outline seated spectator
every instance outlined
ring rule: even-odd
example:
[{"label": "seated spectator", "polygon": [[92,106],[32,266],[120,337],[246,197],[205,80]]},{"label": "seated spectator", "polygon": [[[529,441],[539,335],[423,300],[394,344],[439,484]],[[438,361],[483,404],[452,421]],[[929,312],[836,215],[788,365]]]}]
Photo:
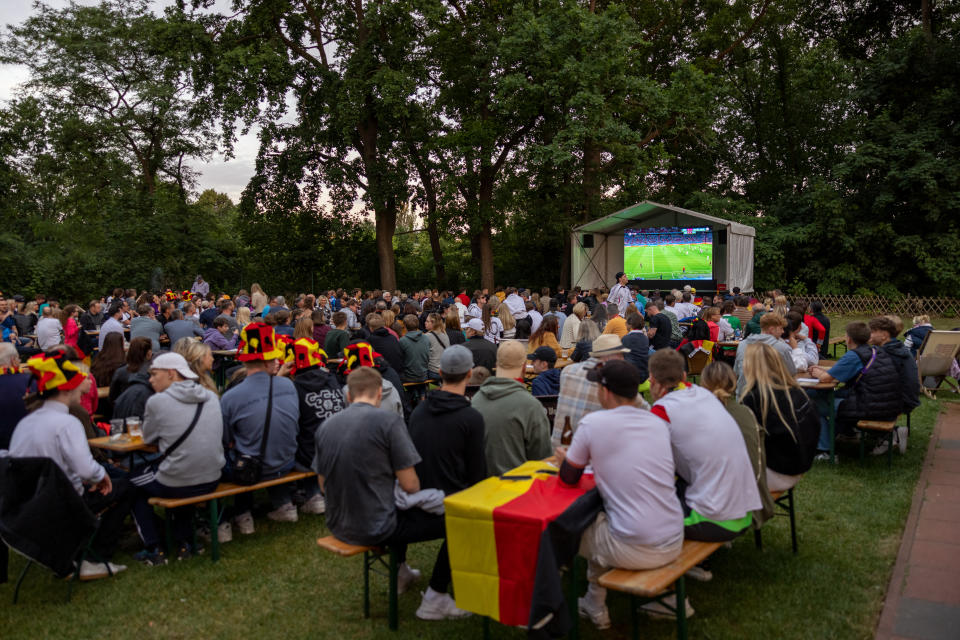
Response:
[{"label": "seated spectator", "polygon": [[[405,591],[421,575],[406,564],[406,548],[409,543],[445,537],[444,518],[417,507],[399,511],[395,500],[402,495],[405,500],[422,490],[414,466],[423,460],[415,448],[402,418],[379,408],[382,386],[381,376],[372,367],[358,367],[347,376],[348,408],[324,421],[316,435],[317,448],[314,467],[326,498],[326,524],[338,539],[354,545],[390,545],[399,554],[398,591]],[[451,597],[435,597],[432,593],[421,602],[421,608],[435,614],[435,619],[462,616],[466,613],[456,608]],[[367,490],[357,492],[359,485]]]},{"label": "seated spectator", "polygon": [[[686,383],[683,356],[672,349],[654,352],[649,361],[650,391],[655,401],[651,412],[668,422],[677,476],[677,489],[684,515],[684,534],[687,539],[720,542],[732,540],[746,531],[752,523],[752,512],[762,507],[749,455],[739,426],[713,394],[701,387]],[[702,415],[710,415],[710,421],[702,421]]]},{"label": "seated spectator", "polygon": [[588,372],[588,378],[598,387],[601,409],[583,418],[568,450],[562,446],[556,450],[561,482],[576,486],[587,464],[592,467],[596,484],[604,503],[604,510],[583,534],[579,551],[588,561],[587,573],[589,582],[585,596],[577,601],[581,616],[588,617],[599,630],[610,626],[609,614],[605,604],[606,590],[595,583],[596,579],[607,570],[614,567],[632,570],[651,569],[665,565],[677,557],[682,549],[684,535],[683,516],[674,486],[674,464],[669,431],[665,423],[650,413],[637,407],[636,399],[640,382],[639,372],[626,361],[613,361]]},{"label": "seated spectator", "polygon": [[[558,336],[563,336],[563,330],[567,317],[567,315],[560,310],[560,303],[558,299],[553,298],[548,301],[549,311],[543,315],[545,319],[548,316],[553,316],[557,318],[558,326]],[[572,348],[572,344],[570,346],[564,348]]]},{"label": "seated spectator", "polygon": [[802,351],[796,346],[792,347],[781,338],[787,320],[782,316],[775,314],[765,314],[760,318],[761,332],[750,335],[738,344],[734,369],[738,377],[738,399],[741,395],[745,382],[743,367],[743,360],[747,346],[760,342],[766,343],[776,349],[783,359],[789,373],[794,376],[797,370],[795,358],[804,358]]},{"label": "seated spectator", "polygon": [[556,352],[548,346],[542,346],[527,355],[527,359],[532,361],[533,370],[536,375],[531,384],[532,396],[558,396],[560,389],[560,381],[561,369],[554,369],[557,358]]},{"label": "seated spectator", "polygon": [[557,339],[558,333],[558,322],[555,316],[547,316],[540,322],[538,327],[530,337],[527,346],[527,352],[532,353],[543,346],[553,350],[557,359],[562,358],[562,350]]},{"label": "seated spectator", "polygon": [[170,314],[170,319],[164,326],[164,331],[167,335],[170,341],[169,346],[171,348],[184,338],[197,337],[203,338],[204,332],[199,325],[191,320],[184,319],[184,311],[178,310],[173,310]]},{"label": "seated spectator", "polygon": [[470,350],[473,355],[475,367],[483,367],[489,370],[493,370],[496,366],[496,358],[497,348],[493,343],[485,338],[485,331],[483,321],[478,318],[472,318],[467,322],[467,326],[465,331],[466,339],[464,346]]},{"label": "seated spectator", "polygon": [[0,343],[0,452],[8,449],[11,436],[17,424],[27,413],[24,401],[30,382],[30,374],[26,371],[21,371],[21,362],[17,351],[12,343]]},{"label": "seated spectator", "polygon": [[720,361],[714,361],[705,367],[700,378],[703,387],[712,393],[722,403],[729,414],[737,423],[744,440],[756,480],[762,507],[753,512],[753,523],[757,529],[775,515],[775,505],[767,485],[767,458],[764,446],[764,433],[752,411],[737,401],[735,394],[737,379],[730,364]]},{"label": "seated spectator", "polygon": [[214,382],[212,376],[214,365],[222,367],[222,361],[215,361],[209,344],[189,339],[178,341],[174,346],[173,351],[183,356],[191,370],[198,376],[198,384],[219,395],[219,391]]},{"label": "seated spectator", "polygon": [[[515,339],[518,331],[516,318],[512,314],[509,308],[504,304],[497,305],[496,318],[502,328],[498,340],[491,340],[498,345],[500,340]],[[495,335],[496,331],[496,324],[492,323],[488,330],[488,334]],[[532,322],[529,317],[524,319],[524,324],[531,324]],[[526,335],[521,337],[529,338],[529,331],[525,330]]]},{"label": "seated spectator", "polygon": [[348,330],[348,317],[345,312],[341,311],[333,314],[332,320],[334,327],[327,334],[324,344],[324,351],[332,358],[339,358],[343,357],[343,352],[350,340],[350,334]]},{"label": "seated spectator", "polygon": [[[242,455],[259,457],[263,438],[269,424],[266,449],[262,458],[262,480],[281,477],[293,469],[295,462],[299,417],[299,401],[295,386],[288,378],[274,375],[277,371],[278,363],[285,355],[282,348],[277,344],[272,328],[262,323],[250,323],[241,333],[237,359],[242,362],[247,375],[241,382],[224,393],[221,401],[224,429],[223,438],[228,450],[228,462],[225,474],[229,478],[237,459]],[[286,484],[267,488],[273,508],[267,518],[283,522],[296,522],[298,518],[297,509],[292,503],[290,487]],[[252,514],[253,492],[236,495],[234,525],[241,534],[251,534],[255,531]]]},{"label": "seated spectator", "polygon": [[338,378],[343,385],[350,373],[359,366],[375,368],[380,374],[382,379],[382,391],[380,408],[397,414],[405,418],[409,417],[411,410],[400,376],[379,353],[375,352],[370,343],[359,339],[350,343],[345,350],[343,359],[338,368]]},{"label": "seated spectator", "polygon": [[465,323],[461,321],[461,315],[458,309],[449,309],[445,317],[445,330],[448,338],[451,345],[458,344],[463,344],[466,340],[464,333],[460,327]]},{"label": "seated spectator", "polygon": [[124,349],[124,342],[122,333],[115,333],[110,334],[94,359],[91,368],[91,372],[98,387],[110,387],[115,371],[125,364],[126,357]]},{"label": "seated spectator", "polygon": [[403,367],[400,372],[402,382],[422,382],[427,380],[428,368],[430,356],[430,346],[427,339],[419,329],[419,319],[415,316],[411,314],[404,316],[403,323],[407,330],[406,334],[400,339],[399,344],[403,357]]},{"label": "seated spectator", "polygon": [[577,302],[572,305],[570,314],[567,316],[562,326],[559,342],[562,349],[570,350],[575,348],[579,331],[580,325],[587,313],[587,307],[585,303]]},{"label": "seated spectator", "polygon": [[226,298],[219,303],[219,313],[218,318],[224,318],[229,324],[231,334],[238,334],[240,328],[234,315],[235,303],[228,298]]},{"label": "seated spectator", "polygon": [[601,334],[599,326],[592,318],[586,318],[581,322],[576,339],[576,344],[574,350],[569,359],[577,363],[582,362],[589,358],[593,343]]},{"label": "seated spectator", "polygon": [[707,324],[709,332],[709,340],[715,342],[720,341],[720,323],[722,319],[721,309],[717,307],[707,307],[702,311],[701,316],[702,318]]},{"label": "seated spectator", "polygon": [[612,303],[606,303],[605,307],[606,309],[608,318],[603,331],[604,334],[613,334],[622,339],[628,331],[625,318],[621,316],[617,305]]},{"label": "seated spectator", "polygon": [[[902,412],[908,413],[920,405],[920,383],[916,361],[904,344],[895,338],[899,332],[893,321],[888,316],[881,316],[873,319],[869,322],[870,336],[869,344],[879,347],[890,356],[900,378],[901,408]],[[901,453],[905,453],[907,443],[908,429],[904,426],[898,426],[895,430],[895,442],[898,446]],[[875,454],[886,453],[887,442],[880,444],[880,450],[875,450]]]},{"label": "seated spectator", "polygon": [[[819,366],[811,367],[808,371],[822,382],[848,383],[835,393],[835,403],[837,434],[852,434],[855,423],[859,420],[893,421],[903,408],[903,396],[899,374],[893,360],[885,350],[869,345],[870,329],[863,322],[852,322],[846,326],[846,343],[848,351],[828,370]],[[817,407],[821,417],[821,433],[817,448],[819,452],[816,459],[827,460],[830,446],[828,419],[830,408],[821,402],[823,396],[814,390],[811,394],[817,402]]]},{"label": "seated spectator", "polygon": [[126,362],[114,371],[110,383],[109,400],[113,403],[126,389],[129,384],[130,376],[142,370],[145,374],[149,385],[147,369],[144,365],[152,359],[153,353],[151,342],[148,338],[140,337],[131,340],[126,353]]},{"label": "seated spectator", "polygon": [[251,311],[249,307],[241,306],[236,311],[236,319],[237,333],[251,321]]},{"label": "seated spectator", "polygon": [[[553,426],[552,437],[554,446],[559,444],[566,419],[569,415],[572,428],[576,431],[580,419],[587,414],[601,409],[597,386],[587,379],[587,373],[598,365],[614,360],[622,360],[629,351],[615,334],[599,335],[593,343],[587,360],[563,367],[560,379],[560,391]],[[637,407],[646,408],[647,404],[641,396],[636,396]],[[585,321],[581,326],[581,332],[591,322]]]},{"label": "seated spectator", "polygon": [[650,346],[653,351],[669,348],[672,336],[672,327],[671,320],[676,318],[671,314],[664,315],[664,312],[660,308],[662,301],[649,301],[646,306],[647,320],[649,327],[647,331],[647,335],[650,342]]},{"label": "seated spectator", "polygon": [[84,349],[80,347],[80,328],[77,320],[80,313],[80,307],[73,304],[68,304],[61,312],[58,319],[61,324],[61,328],[64,336],[63,343],[77,350],[85,356],[88,349]]},{"label": "seated spectator", "polygon": [[[297,439],[296,463],[299,470],[312,470],[316,451],[315,435],[318,429],[327,419],[346,408],[346,398],[340,383],[336,376],[327,369],[326,355],[315,341],[304,337],[287,346],[286,360],[293,363],[292,373],[299,400],[299,427]],[[312,477],[299,482],[300,489],[304,492],[305,502],[300,508],[301,513],[320,514],[325,513],[325,503],[318,484]]]},{"label": "seated spectator", "polygon": [[752,308],[754,313],[750,320],[747,322],[746,327],[743,333],[744,338],[754,334],[759,334],[762,330],[760,323],[760,319],[768,312],[767,308],[761,303],[756,303]]},{"label": "seated spectator", "polygon": [[203,341],[206,344],[213,350],[221,351],[232,350],[236,348],[238,340],[238,336],[234,334],[227,319],[222,316],[217,316],[213,321],[213,326],[205,331]]},{"label": "seated spectator", "polygon": [[90,389],[90,376],[81,372],[60,350],[35,356],[27,362],[27,366],[36,380],[38,393],[43,402],[41,406],[20,420],[11,437],[9,448],[9,457],[43,457],[52,459],[63,472],[91,511],[99,515],[100,523],[92,545],[93,551],[103,562],[84,560],[79,569],[79,577],[86,580],[104,577],[125,570],[125,566],[109,562],[117,548],[122,524],[132,504],[133,492],[129,483],[124,479],[111,480],[104,467],[93,460],[83,426],[78,419],[69,414],[69,406],[81,403],[79,398]]},{"label": "seated spectator", "polygon": [[61,322],[54,316],[52,307],[46,306],[41,313],[41,316],[36,326],[37,346],[43,351],[47,351],[62,343],[61,334]]},{"label": "seated spectator", "polygon": [[785,318],[787,322],[784,332],[784,338],[791,347],[792,358],[797,371],[805,371],[811,366],[817,365],[820,359],[818,345],[811,340],[802,333],[806,326],[802,321],[803,316],[798,313],[790,311],[786,314]]},{"label": "seated spectator", "polygon": [[431,313],[427,316],[425,327],[426,329],[425,334],[429,347],[428,372],[428,379],[433,380],[440,380],[439,371],[439,365],[440,359],[445,349],[450,346],[450,342],[446,332],[445,326],[441,315],[437,313]]},{"label": "seated spectator", "polygon": [[[437,490],[447,495],[461,491],[483,480],[487,471],[484,453],[484,422],[482,417],[465,396],[466,384],[473,366],[472,354],[465,347],[453,345],[442,353],[440,365],[441,388],[428,394],[411,414],[409,430],[412,441],[422,459],[415,467],[421,490]],[[446,540],[438,551],[429,586],[416,613],[418,618],[429,620],[443,619],[451,616],[453,601],[447,592],[452,582]],[[409,515],[424,518],[412,508]]]},{"label": "seated spectator", "polygon": [[[527,337],[532,336],[538,329],[543,320],[543,316],[537,308],[534,300],[526,300],[524,304],[527,311],[528,317],[530,320],[530,329]],[[532,294],[535,296],[538,294]]]},{"label": "seated spectator", "polygon": [[381,315],[374,312],[367,315],[366,320],[368,334],[368,340],[376,352],[381,354],[395,371],[403,371],[403,356],[398,339],[392,335],[385,325],[385,320]]},{"label": "seated spectator", "polygon": [[274,330],[276,335],[280,335],[292,337],[295,329],[290,325],[291,318],[291,314],[289,310],[282,308],[272,311],[276,319],[276,326]]},{"label": "seated spectator", "polygon": [[311,312],[311,318],[313,322],[313,340],[317,342],[321,350],[325,344],[326,337],[328,333],[332,328],[326,320],[332,316],[332,311],[328,316],[326,311],[319,309]]},{"label": "seated spectator", "polygon": [[919,349],[925,340],[927,335],[933,328],[928,315],[920,315],[912,317],[913,327],[905,333],[904,346],[909,349],[913,357],[916,358]]},{"label": "seated spectator", "polygon": [[150,383],[150,377],[148,366],[152,356],[152,350],[148,339],[142,337],[134,339],[128,352],[127,363],[115,372],[111,386],[111,394],[116,390],[120,391],[113,400],[112,418],[141,417],[145,415],[146,403],[149,397],[153,395],[154,390]]},{"label": "seated spectator", "polygon": [[647,380],[648,374],[648,360],[650,352],[650,342],[644,329],[644,317],[638,313],[630,314],[627,323],[628,333],[621,339],[623,346],[630,351],[624,355],[624,359],[634,365],[640,373],[641,383]]},{"label": "seated spectator", "polygon": [[488,475],[499,475],[527,461],[545,458],[551,454],[550,429],[545,410],[541,404],[531,396],[522,382],[526,358],[525,347],[518,341],[504,341],[498,349],[496,374],[484,382],[472,399],[472,405],[483,415],[486,428],[485,446]]},{"label": "seated spectator", "polygon": [[748,347],[745,359],[746,384],[742,400],[743,404],[753,412],[766,435],[764,441],[766,457],[766,477],[769,490],[778,492],[790,490],[810,468],[815,454],[820,427],[816,410],[811,401],[786,369],[781,358],[769,345],[758,343]]},{"label": "seated spectator", "polygon": [[[156,393],[147,400],[142,426],[144,443],[157,443],[162,459],[154,478],[145,482],[138,482],[134,515],[145,550],[136,555],[139,561],[151,566],[166,564],[168,558],[162,549],[159,522],[148,501],[150,497],[183,498],[206,494],[216,490],[225,460],[222,441],[223,421],[217,396],[197,383],[197,377],[182,356],[176,353],[165,353],[157,357],[150,365],[150,383]],[[195,507],[191,505],[170,510],[174,542],[177,548],[177,558],[182,560],[198,552],[191,542]]]},{"label": "seated spectator", "polygon": [[148,304],[143,304],[138,309],[138,317],[133,318],[130,323],[130,336],[131,340],[137,337],[145,337],[150,339],[153,351],[159,353],[160,349],[160,337],[165,334],[163,325],[156,319],[154,309]]},{"label": "seated spectator", "polygon": [[199,323],[203,329],[210,329],[213,325],[213,320],[220,315],[220,310],[209,300],[203,299],[201,305],[203,310],[199,316]]}]

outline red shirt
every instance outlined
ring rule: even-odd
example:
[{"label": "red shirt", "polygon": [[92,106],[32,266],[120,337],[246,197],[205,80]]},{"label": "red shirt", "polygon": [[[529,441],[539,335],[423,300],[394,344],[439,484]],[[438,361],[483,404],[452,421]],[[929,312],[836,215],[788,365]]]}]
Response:
[{"label": "red shirt", "polygon": [[826,330],[822,323],[813,316],[811,315],[805,315],[802,320],[807,326],[809,330],[809,337],[812,342],[820,344],[826,334]]}]

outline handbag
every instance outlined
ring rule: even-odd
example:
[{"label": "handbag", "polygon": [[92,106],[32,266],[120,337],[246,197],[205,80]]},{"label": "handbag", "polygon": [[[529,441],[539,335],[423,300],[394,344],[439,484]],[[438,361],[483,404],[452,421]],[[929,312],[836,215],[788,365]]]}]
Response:
[{"label": "handbag", "polygon": [[144,486],[154,481],[160,464],[174,451],[182,444],[194,429],[199,419],[206,401],[198,404],[192,421],[188,427],[163,453],[140,469],[138,472],[131,474],[130,478],[130,482],[136,486]]},{"label": "handbag", "polygon": [[262,474],[263,460],[265,455],[272,414],[272,394],[274,377],[270,375],[268,394],[268,400],[263,435],[261,441],[259,456],[254,456],[242,453],[235,461],[232,475],[235,483],[247,486],[253,485],[259,482]]}]

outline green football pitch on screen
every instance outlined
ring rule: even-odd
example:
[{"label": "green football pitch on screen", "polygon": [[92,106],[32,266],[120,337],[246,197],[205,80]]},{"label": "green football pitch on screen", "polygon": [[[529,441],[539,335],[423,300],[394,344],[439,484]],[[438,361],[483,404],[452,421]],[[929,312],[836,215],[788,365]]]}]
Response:
[{"label": "green football pitch on screen", "polygon": [[712,246],[709,242],[698,244],[674,244],[643,246],[624,246],[624,271],[630,279],[660,280],[665,279],[711,279],[713,270],[712,257]]}]

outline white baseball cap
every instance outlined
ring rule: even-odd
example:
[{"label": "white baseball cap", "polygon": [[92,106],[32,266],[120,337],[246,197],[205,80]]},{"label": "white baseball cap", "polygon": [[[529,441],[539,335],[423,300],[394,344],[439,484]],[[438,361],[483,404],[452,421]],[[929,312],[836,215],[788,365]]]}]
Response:
[{"label": "white baseball cap", "polygon": [[194,380],[198,379],[197,374],[192,371],[184,357],[178,353],[173,352],[169,352],[156,356],[150,364],[150,370],[158,369],[169,370],[175,370],[182,376],[187,379]]}]

